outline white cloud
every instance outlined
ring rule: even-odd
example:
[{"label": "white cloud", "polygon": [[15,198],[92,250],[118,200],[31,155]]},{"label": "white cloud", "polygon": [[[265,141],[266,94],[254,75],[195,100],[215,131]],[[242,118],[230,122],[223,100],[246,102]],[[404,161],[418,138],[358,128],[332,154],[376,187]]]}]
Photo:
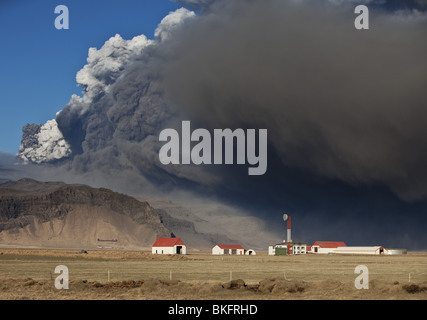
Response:
[{"label": "white cloud", "polygon": [[38,142],[38,144],[29,148],[25,148],[22,144],[19,150],[18,157],[27,162],[31,161],[35,163],[48,162],[53,160],[57,160],[68,156],[72,153],[69,144],[65,140],[62,134],[58,128],[56,120],[49,120],[40,128],[40,132],[36,134],[35,138]]},{"label": "white cloud", "polygon": [[[72,95],[67,107],[81,117],[91,108],[96,98],[109,94],[113,86],[121,76],[125,75],[125,70],[130,66],[139,58],[143,57],[146,48],[160,43],[170,36],[174,28],[176,28],[187,18],[195,16],[194,12],[181,8],[171,13],[164,18],[158,26],[155,32],[156,40],[150,40],[144,35],[136,36],[130,40],[125,40],[118,34],[108,39],[100,49],[94,48],[89,48],[88,53],[87,63],[76,75],[77,84],[83,88],[82,92],[82,96],[76,95]],[[64,157],[68,157],[71,153],[70,145],[67,144],[64,137],[61,133],[55,120],[51,120],[42,126],[40,133],[26,137],[37,142],[25,147],[22,144],[17,156],[28,162],[40,163],[47,162]],[[64,111],[62,110],[57,113],[58,116]],[[149,117],[146,113],[145,117]]]},{"label": "white cloud", "polygon": [[164,18],[163,18],[161,22],[158,26],[154,33],[155,37],[162,41],[168,38],[173,30],[179,25],[181,24],[187,19],[195,16],[195,13],[184,8],[181,8],[173,12],[172,12]]},{"label": "white cloud", "polygon": [[120,75],[123,70],[132,62],[134,58],[139,56],[147,46],[151,45],[154,41],[148,39],[143,35],[137,36],[130,40],[124,40],[120,35],[116,34],[115,36],[110,38],[100,49],[90,48],[87,60],[88,64],[83,67],[76,75],[76,80],[79,85],[83,87],[83,97],[72,96],[70,103],[82,108],[82,112],[86,111],[88,106],[93,100],[98,95],[109,91],[111,85]]}]

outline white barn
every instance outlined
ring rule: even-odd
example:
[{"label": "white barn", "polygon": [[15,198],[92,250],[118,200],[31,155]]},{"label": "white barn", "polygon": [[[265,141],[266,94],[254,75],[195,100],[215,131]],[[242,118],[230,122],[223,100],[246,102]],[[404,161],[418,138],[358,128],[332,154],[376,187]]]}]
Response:
[{"label": "white barn", "polygon": [[388,254],[388,250],[381,246],[347,246],[345,247],[339,247],[334,249],[333,253],[338,254],[348,254],[353,255],[351,254],[372,255],[381,255]]},{"label": "white barn", "polygon": [[186,247],[182,240],[179,238],[158,238],[152,247],[152,254],[186,254]]},{"label": "white barn", "polygon": [[322,254],[326,254],[333,253],[336,248],[341,247],[346,247],[345,243],[341,241],[316,241],[310,248],[310,253]]},{"label": "white barn", "polygon": [[229,244],[216,244],[212,249],[212,254],[215,255],[227,255],[225,254],[234,255],[243,255],[244,253],[244,249],[241,245]]}]

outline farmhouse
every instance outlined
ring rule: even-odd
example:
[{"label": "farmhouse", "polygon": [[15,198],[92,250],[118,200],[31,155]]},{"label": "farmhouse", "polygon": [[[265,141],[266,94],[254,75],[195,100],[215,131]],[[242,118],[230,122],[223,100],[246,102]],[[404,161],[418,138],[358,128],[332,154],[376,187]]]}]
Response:
[{"label": "farmhouse", "polygon": [[336,248],[341,247],[346,247],[346,243],[339,241],[316,241],[311,247],[310,253],[323,254],[328,254],[333,252]]},{"label": "farmhouse", "polygon": [[227,255],[225,254],[234,255],[243,255],[244,253],[244,249],[241,245],[231,244],[216,244],[212,249],[212,254],[215,255]]},{"label": "farmhouse", "polygon": [[155,254],[186,254],[186,247],[182,240],[179,238],[158,238],[152,247],[152,253]]},{"label": "farmhouse", "polygon": [[297,254],[306,254],[307,246],[307,244],[305,243],[292,243],[291,250],[292,254],[296,255]]}]

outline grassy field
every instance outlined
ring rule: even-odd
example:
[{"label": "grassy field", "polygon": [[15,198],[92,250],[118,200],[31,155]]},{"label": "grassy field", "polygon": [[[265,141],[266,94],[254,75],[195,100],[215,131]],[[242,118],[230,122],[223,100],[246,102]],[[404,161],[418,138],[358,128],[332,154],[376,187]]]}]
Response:
[{"label": "grassy field", "polygon": [[[95,250],[80,254],[78,250],[54,250],[1,248],[0,253],[0,299],[178,299],[423,299],[427,299],[427,253],[411,253],[400,256],[365,256],[321,255],[271,256],[260,252],[254,256],[214,256],[209,253],[191,252],[187,255],[153,255],[149,252],[131,251],[111,251]],[[59,275],[54,273],[56,265],[66,265],[69,271],[70,286],[68,290],[59,290],[54,287],[54,279]],[[354,268],[359,265],[365,265],[369,271],[369,289],[355,289],[354,282],[357,276]],[[239,289],[228,289],[230,285],[229,280],[243,279],[244,285]]]}]

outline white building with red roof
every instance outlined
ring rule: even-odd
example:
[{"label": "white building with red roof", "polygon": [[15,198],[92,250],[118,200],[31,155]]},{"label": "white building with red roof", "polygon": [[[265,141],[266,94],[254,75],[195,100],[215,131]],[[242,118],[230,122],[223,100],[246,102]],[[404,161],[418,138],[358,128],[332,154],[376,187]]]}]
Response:
[{"label": "white building with red roof", "polygon": [[182,240],[179,238],[158,238],[152,247],[152,253],[155,254],[186,254],[186,247]]},{"label": "white building with red roof", "polygon": [[341,247],[346,247],[345,243],[341,241],[316,241],[311,247],[309,252],[311,253],[326,254],[333,253],[336,248]]},{"label": "white building with red roof", "polygon": [[216,244],[212,249],[212,254],[215,255],[228,255],[226,254],[233,255],[243,255],[244,253],[244,249],[241,245],[235,244]]}]

